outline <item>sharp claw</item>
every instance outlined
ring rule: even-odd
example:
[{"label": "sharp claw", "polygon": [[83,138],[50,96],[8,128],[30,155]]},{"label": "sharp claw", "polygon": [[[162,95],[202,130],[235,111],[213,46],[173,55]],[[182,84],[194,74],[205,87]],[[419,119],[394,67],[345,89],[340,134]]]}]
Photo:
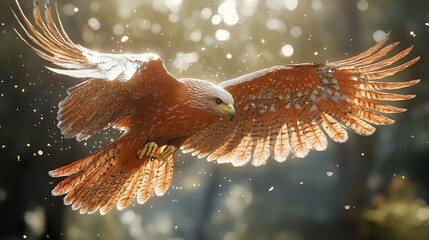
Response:
[{"label": "sharp claw", "polygon": [[137,152],[137,158],[141,159],[144,155],[145,151],[143,149],[139,149]]},{"label": "sharp claw", "polygon": [[147,153],[148,158],[151,159],[153,158],[153,156],[155,153],[157,149],[157,144],[154,143],[150,145],[149,148],[148,152]]},{"label": "sharp claw", "polygon": [[173,155],[176,150],[176,147],[171,145],[167,146],[165,149],[164,148],[162,152],[158,154],[161,159],[157,158],[160,160],[163,160],[164,161],[168,159],[171,155]]},{"label": "sharp claw", "polygon": [[143,148],[138,150],[137,152],[137,156],[139,159],[143,158],[144,155],[148,156],[149,159],[152,159],[158,147],[158,145],[154,142],[148,142],[150,143],[146,143]]},{"label": "sharp claw", "polygon": [[158,145],[154,142],[150,142],[145,144],[143,148],[138,150],[137,153],[137,157],[141,160],[145,154],[149,159],[155,159],[163,161],[169,160],[167,159],[174,154],[177,148],[173,145],[169,145],[162,150],[162,152],[156,152],[158,148]]}]

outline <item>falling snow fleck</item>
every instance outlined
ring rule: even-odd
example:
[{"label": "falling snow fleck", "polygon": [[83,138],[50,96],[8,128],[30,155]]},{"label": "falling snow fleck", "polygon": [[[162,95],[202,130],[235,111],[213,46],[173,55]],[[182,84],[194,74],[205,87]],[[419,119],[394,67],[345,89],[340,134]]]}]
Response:
[{"label": "falling snow fleck", "polygon": [[328,171],[327,173],[326,171],[326,175],[330,177],[331,176],[333,176],[333,172],[332,171]]},{"label": "falling snow fleck", "polygon": [[268,190],[270,193],[274,188],[274,186],[271,186]]}]

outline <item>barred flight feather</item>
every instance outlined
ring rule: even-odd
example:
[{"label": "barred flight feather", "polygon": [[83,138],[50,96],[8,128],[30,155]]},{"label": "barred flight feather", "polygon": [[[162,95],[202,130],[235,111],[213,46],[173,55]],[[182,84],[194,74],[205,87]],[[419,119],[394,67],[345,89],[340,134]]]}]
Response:
[{"label": "barred flight feather", "polygon": [[273,156],[276,161],[281,162],[285,161],[289,155],[291,151],[291,148],[286,124],[283,124],[279,130],[275,143],[274,150],[274,156]]},{"label": "barred flight feather", "polygon": [[137,200],[139,204],[144,204],[152,195],[154,191],[156,178],[156,170],[159,166],[159,162],[158,160],[154,160],[152,161],[148,161],[145,166],[144,173],[144,175],[142,185],[143,187],[139,189],[137,196]]},{"label": "barred flight feather", "polygon": [[[226,121],[217,122],[194,134],[181,147],[186,152],[198,152],[201,157],[208,156],[209,161],[216,160],[220,163],[229,162],[230,156],[237,165],[249,162],[258,167],[271,157],[280,162],[290,157],[305,157],[311,149],[321,151],[325,150],[327,146],[326,133],[334,142],[345,142],[348,138],[347,129],[360,135],[370,135],[376,130],[371,124],[378,125],[392,124],[394,120],[384,116],[380,113],[400,113],[406,109],[389,105],[386,101],[396,101],[412,99],[414,95],[392,93],[383,91],[406,88],[417,84],[420,80],[414,80],[403,82],[381,82],[376,80],[390,76],[409,67],[418,61],[419,56],[396,66],[392,66],[411,52],[412,46],[386,58],[400,43],[386,44],[388,35],[372,47],[358,55],[345,60],[322,64],[299,64],[273,67],[226,81],[220,84],[236,98],[241,99],[236,104],[237,116],[232,122]],[[247,126],[247,129],[239,130],[247,134],[233,134],[236,125]],[[272,126],[279,121],[278,126]]]},{"label": "barred flight feather", "polygon": [[138,182],[142,175],[143,175],[143,171],[144,165],[141,165],[138,169],[138,170],[134,172],[122,187],[123,190],[117,194],[117,197],[113,198],[112,198],[104,205],[117,205],[117,209],[120,210],[124,209],[127,206],[135,199],[137,192],[138,186],[139,188]]},{"label": "barred flight feather", "polygon": [[165,194],[165,193],[168,189],[171,183],[173,175],[174,165],[174,155],[167,160],[161,164],[161,165],[158,169],[156,178],[155,193],[157,196],[161,196]]},{"label": "barred flight feather", "polygon": [[116,80],[123,82],[130,81],[140,68],[146,66],[149,62],[161,60],[159,56],[153,53],[133,54],[118,54],[100,53],[86,48],[72,42],[66,33],[57,12],[58,19],[57,20],[59,28],[57,26],[51,12],[49,4],[45,5],[43,17],[36,0],[34,3],[33,14],[37,29],[26,17],[18,3],[19,17],[14,11],[14,14],[28,40],[17,31],[19,37],[41,57],[57,65],[59,68],[47,67],[52,71],[61,74],[77,78],[84,78],[103,79],[111,81]]}]

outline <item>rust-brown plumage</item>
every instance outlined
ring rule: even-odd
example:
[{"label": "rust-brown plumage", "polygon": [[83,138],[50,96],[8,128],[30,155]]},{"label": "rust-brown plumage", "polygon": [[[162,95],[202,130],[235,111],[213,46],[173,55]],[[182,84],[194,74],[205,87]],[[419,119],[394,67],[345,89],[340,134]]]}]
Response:
[{"label": "rust-brown plumage", "polygon": [[401,95],[384,91],[404,88],[417,84],[419,80],[403,82],[382,82],[378,80],[399,72],[415,63],[418,57],[401,64],[392,66],[410,53],[411,47],[391,57],[385,57],[398,43],[386,45],[388,36],[366,51],[354,57],[341,61],[322,64],[294,64],[268,68],[215,85],[206,81],[193,79],[176,79],[167,72],[161,59],[156,54],[128,54],[118,55],[95,52],[74,43],[69,39],[59,20],[54,22],[49,3],[45,5],[43,16],[38,5],[33,6],[34,24],[25,16],[17,1],[18,8],[17,18],[24,34],[19,36],[41,57],[55,64],[56,68],[48,67],[54,72],[88,80],[68,90],[68,97],[59,104],[58,125],[64,136],[83,140],[108,127],[125,130],[122,136],[114,142],[85,158],[50,172],[52,177],[66,177],[52,191],[52,195],[65,195],[64,202],[83,213],[92,213],[99,210],[102,215],[115,206],[121,210],[136,198],[139,203],[143,203],[154,194],[162,196],[171,184],[174,164],[174,152],[179,148],[196,156],[220,163],[228,162],[238,167],[247,163],[257,166],[263,165],[270,157],[281,163],[289,157],[304,157],[313,149],[321,152],[326,149],[328,141],[326,135],[336,142],[345,142],[348,136],[346,128],[360,135],[371,135],[375,130],[374,125],[390,124],[394,121],[381,114],[402,112],[406,109],[390,106],[385,102],[412,99],[414,95]]}]

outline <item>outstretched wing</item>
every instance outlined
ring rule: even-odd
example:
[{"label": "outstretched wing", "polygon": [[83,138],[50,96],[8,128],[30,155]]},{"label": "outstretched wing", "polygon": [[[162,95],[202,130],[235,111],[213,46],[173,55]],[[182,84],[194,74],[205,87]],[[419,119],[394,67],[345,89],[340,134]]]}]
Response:
[{"label": "outstretched wing", "polygon": [[354,57],[341,61],[323,64],[298,64],[274,67],[252,73],[219,84],[230,92],[235,100],[236,118],[232,121],[219,121],[196,133],[189,138],[182,147],[183,152],[190,152],[200,158],[207,157],[209,161],[216,160],[220,163],[229,162],[238,167],[249,162],[256,166],[262,165],[271,157],[280,162],[285,161],[288,156],[301,158],[306,156],[311,149],[322,151],[327,148],[327,139],[325,133],[336,142],[345,142],[348,137],[346,128],[360,135],[371,135],[376,129],[371,125],[381,125],[390,124],[395,121],[382,115],[382,113],[398,113],[407,110],[391,106],[384,102],[411,99],[415,95],[402,95],[387,92],[383,90],[401,89],[417,84],[419,80],[403,82],[381,82],[376,80],[398,73],[418,61],[418,57],[399,65],[391,66],[409,54],[412,46],[391,57],[384,58],[398,43],[394,43],[386,46],[387,36],[370,49]]},{"label": "outstretched wing", "polygon": [[133,110],[133,103],[137,103],[156,90],[183,84],[178,81],[167,72],[159,56],[151,53],[137,54],[110,54],[93,51],[71,41],[67,35],[62,25],[57,11],[58,21],[54,21],[49,1],[45,1],[43,16],[37,1],[34,1],[33,15],[35,25],[27,18],[19,4],[16,0],[18,11],[14,14],[20,25],[24,34],[22,35],[16,30],[21,39],[37,53],[42,58],[53,63],[57,67],[46,67],[54,72],[77,78],[90,79],[68,90],[69,96],[59,104],[58,125],[65,137],[76,137],[78,141],[85,139],[107,127],[112,126],[127,128],[130,114]]}]

